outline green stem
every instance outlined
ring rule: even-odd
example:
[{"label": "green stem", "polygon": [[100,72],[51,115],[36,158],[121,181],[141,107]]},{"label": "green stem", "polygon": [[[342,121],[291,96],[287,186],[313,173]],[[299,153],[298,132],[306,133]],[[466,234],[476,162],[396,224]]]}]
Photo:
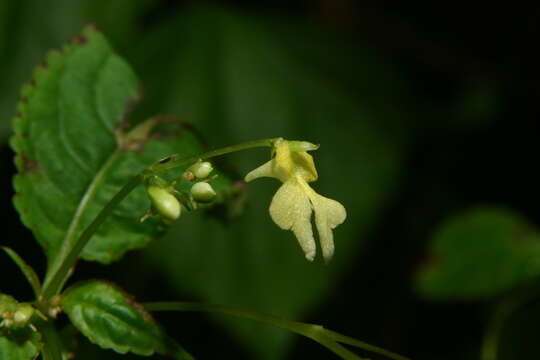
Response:
[{"label": "green stem", "polygon": [[43,321],[38,324],[38,327],[44,338],[44,343],[42,353],[43,360],[62,360],[62,343],[58,333],[53,324],[49,321]]},{"label": "green stem", "polygon": [[67,279],[72,268],[75,264],[81,252],[91,238],[105,220],[112,212],[117,205],[134,189],[145,179],[142,171],[141,173],[134,177],[109,201],[92,222],[84,231],[68,252],[60,266],[46,277],[46,281],[43,286],[42,294],[45,299],[49,299],[53,296],[61,291],[63,285]]},{"label": "green stem", "polygon": [[34,295],[38,298],[41,292],[41,285],[38,277],[33,268],[28,265],[15,251],[9,248],[4,246],[0,246],[0,250],[4,250],[19,268],[32,288]]},{"label": "green stem", "polygon": [[114,209],[125,197],[148,177],[171,169],[195,162],[200,159],[206,159],[256,147],[271,147],[277,138],[265,139],[247,142],[240,144],[226,147],[201,154],[177,160],[168,161],[161,161],[151,166],[135,176],[126,184],[120,190],[104,207],[92,222],[83,232],[74,244],[64,251],[64,255],[59,265],[50,268],[45,278],[42,290],[42,295],[45,300],[49,300],[53,296],[61,292],[63,286],[76,262],[85,246],[101,225]]},{"label": "green stem", "polygon": [[401,360],[408,360],[408,358],[381,348],[356,339],[352,338],[330,330],[326,330],[328,337],[337,342],[360,348],[371,352],[380,354],[392,359]]},{"label": "green stem", "polygon": [[[49,262],[45,279],[44,284],[47,288],[52,278],[60,269],[65,262],[67,257],[71,255],[70,253],[77,241],[77,234],[79,231],[83,215],[93,200],[100,186],[102,185],[107,173],[114,163],[116,159],[120,154],[120,150],[116,150],[107,160],[96,173],[93,179],[90,183],[81,199],[73,216],[63,239],[57,255]],[[69,275],[66,272],[66,277],[57,284],[53,284],[60,289],[63,283]]]},{"label": "green stem", "polygon": [[194,163],[200,159],[203,160],[227,154],[252,148],[261,147],[272,147],[275,141],[280,138],[269,138],[267,139],[255,140],[214,150],[201,154],[181,159],[153,165],[150,169],[153,172],[157,174],[176,167],[182,166],[188,163]]},{"label": "green stem", "polygon": [[362,359],[338,343],[341,342],[350,345],[397,360],[408,360],[407,358],[397,354],[326,329],[320,325],[298,322],[285,319],[266,314],[230,307],[219,305],[206,304],[193,302],[155,302],[142,304],[148,311],[185,311],[208,312],[221,313],[246,318],[288,330],[309,338],[324,346],[344,359],[349,360],[357,360]]},{"label": "green stem", "polygon": [[528,300],[519,297],[509,299],[499,304],[498,305],[489,322],[483,338],[481,350],[481,360],[496,360],[498,356],[499,342],[505,323],[512,314]]}]

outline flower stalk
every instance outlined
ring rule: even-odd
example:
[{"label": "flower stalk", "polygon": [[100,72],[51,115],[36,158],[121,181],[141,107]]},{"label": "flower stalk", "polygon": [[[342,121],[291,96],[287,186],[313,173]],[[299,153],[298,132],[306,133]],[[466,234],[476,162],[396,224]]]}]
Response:
[{"label": "flower stalk", "polygon": [[41,294],[41,298],[47,301],[55,295],[60,293],[84,247],[106,219],[120,202],[139,185],[143,183],[147,178],[174,168],[197,162],[199,160],[207,159],[235,152],[258,147],[271,147],[280,138],[269,138],[259,140],[251,141],[214,150],[194,156],[178,159],[174,156],[170,156],[152,165],[135,176],[119,190],[119,191],[104,207],[92,222],[86,228],[71,248],[65,251],[60,266],[50,269],[46,275]]}]

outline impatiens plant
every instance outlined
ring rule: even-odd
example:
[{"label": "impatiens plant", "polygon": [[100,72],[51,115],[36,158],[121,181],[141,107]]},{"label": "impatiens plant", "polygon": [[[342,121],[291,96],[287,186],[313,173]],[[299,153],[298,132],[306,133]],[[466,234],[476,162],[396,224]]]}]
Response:
[{"label": "impatiens plant", "polygon": [[[140,99],[140,86],[131,68],[115,54],[103,36],[96,29],[89,27],[62,50],[49,53],[45,63],[36,68],[33,81],[24,87],[14,123],[14,135],[10,143],[16,154],[18,173],[14,180],[16,191],[14,202],[23,222],[32,232],[46,254],[47,268],[43,283],[33,269],[13,250],[3,247],[4,251],[19,267],[33,289],[35,300],[23,303],[6,294],[0,294],[0,360],[31,360],[40,355],[46,360],[64,359],[69,356],[56,319],[65,313],[75,328],[93,343],[116,352],[143,355],[158,353],[177,359],[193,358],[176,340],[170,338],[151,316],[151,311],[195,311],[218,312],[248,318],[295,332],[313,339],[344,359],[361,359],[341,344],[345,344],[396,359],[404,357],[328,330],[319,325],[301,323],[232,307],[188,302],[161,302],[140,304],[116,285],[105,281],[93,280],[66,286],[80,258],[107,264],[122,257],[129,250],[144,248],[150,240],[163,234],[169,224],[181,218],[183,212],[206,208],[229,201],[239,191],[228,177],[207,160],[227,154],[257,147],[270,147],[272,159],[245,176],[247,182],[260,177],[274,177],[283,182],[270,204],[270,216],[281,229],[292,230],[308,260],[315,260],[316,248],[311,222],[313,212],[324,259],[329,262],[334,252],[333,229],[346,220],[346,210],[340,203],[317,194],[308,184],[318,178],[312,156],[306,152],[316,150],[318,146],[306,141],[290,141],[280,138],[262,139],[204,152],[199,140],[186,124],[171,116],[158,116],[139,122],[130,119],[130,112]],[[77,356],[77,350],[69,349],[70,354]]]}]

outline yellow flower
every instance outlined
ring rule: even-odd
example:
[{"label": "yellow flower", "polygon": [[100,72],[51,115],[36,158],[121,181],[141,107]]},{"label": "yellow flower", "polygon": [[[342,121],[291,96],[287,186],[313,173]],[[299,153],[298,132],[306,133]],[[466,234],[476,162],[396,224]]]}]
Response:
[{"label": "yellow flower", "polygon": [[274,145],[275,156],[268,162],[257,168],[246,175],[245,181],[249,182],[260,177],[270,177],[277,178],[283,183],[274,196],[269,209],[272,219],[281,229],[293,231],[307,259],[312,262],[316,253],[316,247],[311,224],[312,211],[315,211],[315,220],[324,259],[327,263],[332,257],[334,252],[334,245],[332,229],[343,223],[346,217],[346,209],[338,202],[318,194],[307,184],[317,180],[318,176],[312,157],[306,151],[315,150],[319,147],[308,142],[298,141],[290,141],[279,139]]}]

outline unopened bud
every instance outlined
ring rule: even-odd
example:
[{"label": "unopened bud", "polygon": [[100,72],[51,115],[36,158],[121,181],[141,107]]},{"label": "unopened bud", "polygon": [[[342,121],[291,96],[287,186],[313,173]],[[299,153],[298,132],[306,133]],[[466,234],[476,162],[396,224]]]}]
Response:
[{"label": "unopened bud", "polygon": [[188,169],[196,178],[201,179],[207,178],[213,170],[213,165],[209,162],[201,162],[199,161],[193,165]]},{"label": "unopened bud", "polygon": [[194,199],[195,200],[199,202],[208,202],[212,201],[215,197],[216,193],[210,184],[206,182],[199,182],[194,184],[191,188],[191,193]]},{"label": "unopened bud", "polygon": [[21,325],[25,325],[31,318],[34,312],[34,310],[32,306],[27,304],[23,304],[17,309],[13,315],[13,319],[16,324]]},{"label": "unopened bud", "polygon": [[176,220],[180,216],[181,212],[181,207],[180,203],[177,198],[165,189],[160,187],[154,186],[150,186],[147,190],[154,209],[158,213],[166,219],[169,220]]},{"label": "unopened bud", "polygon": [[58,315],[62,310],[60,306],[50,306],[48,310],[48,314],[51,318],[56,319]]}]

